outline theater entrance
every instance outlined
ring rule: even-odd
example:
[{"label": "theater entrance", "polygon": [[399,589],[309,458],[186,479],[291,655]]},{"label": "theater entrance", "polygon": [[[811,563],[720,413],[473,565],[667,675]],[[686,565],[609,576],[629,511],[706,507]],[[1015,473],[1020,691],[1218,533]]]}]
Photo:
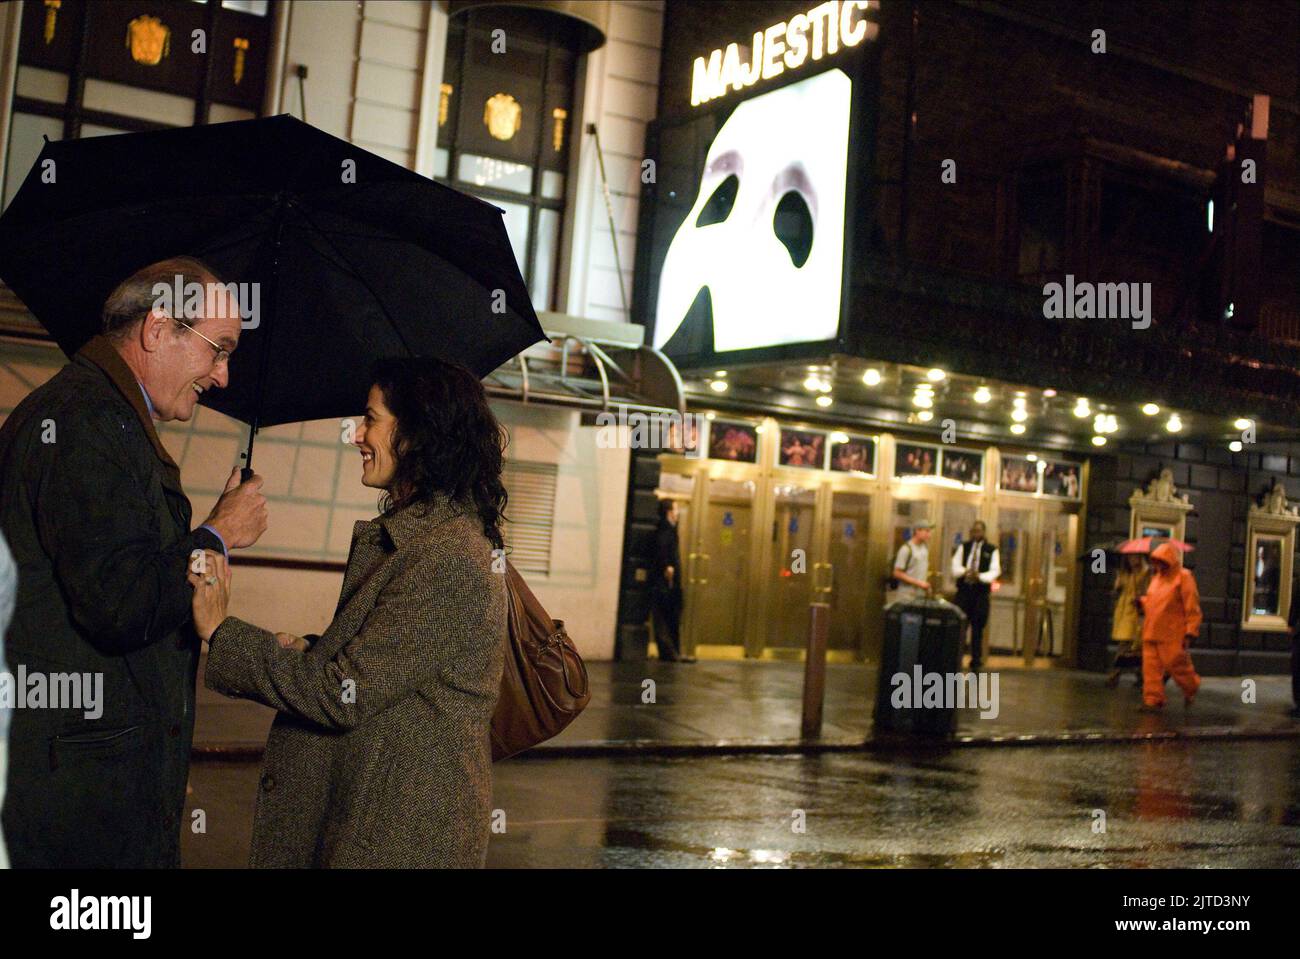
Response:
[{"label": "theater entrance", "polygon": [[975,482],[944,483],[931,477],[894,476],[895,441],[888,434],[874,437],[874,453],[864,465],[879,471],[831,469],[829,452],[815,469],[796,464],[795,454],[783,451],[777,436],[794,433],[806,442],[812,431],[792,429],[768,419],[753,425],[752,445],[740,438],[732,448],[752,452],[752,463],[663,454],[657,496],[677,499],[685,608],[682,623],[683,652],[705,658],[799,659],[806,648],[812,603],[826,603],[830,609],[829,658],[833,661],[877,661],[883,639],[885,582],[899,547],[910,539],[919,520],[932,522],[929,572],[940,596],[955,598],[952,556],[977,518],[985,521],[989,539],[999,545],[1002,573],[992,595],[987,637],[990,655],[1014,655],[1028,666],[1073,657],[1080,498],[1044,496],[1041,481],[1034,493],[1003,491],[998,482],[1000,457],[996,448],[948,454],[949,463],[973,460]]},{"label": "theater entrance", "polygon": [[865,586],[871,578],[872,488],[868,479],[776,465],[742,464],[664,456],[657,495],[678,500],[685,608],[682,621],[682,646],[687,655],[723,658],[799,659],[806,646],[811,604],[818,601],[830,607],[829,649],[833,660],[861,660],[869,628]]}]

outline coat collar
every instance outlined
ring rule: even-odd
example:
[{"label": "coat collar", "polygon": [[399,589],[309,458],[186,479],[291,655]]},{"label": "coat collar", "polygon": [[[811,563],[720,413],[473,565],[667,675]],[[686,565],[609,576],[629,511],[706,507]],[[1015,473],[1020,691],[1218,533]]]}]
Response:
[{"label": "coat collar", "polygon": [[381,514],[374,522],[384,530],[397,548],[401,548],[423,533],[471,510],[466,504],[454,501],[444,494],[438,492],[428,503],[417,503],[391,513]]},{"label": "coat collar", "polygon": [[101,370],[136,413],[155,452],[167,468],[172,471],[179,483],[180,469],[161,442],[153,420],[148,410],[139,382],[110,340],[101,334],[95,336],[79,350],[74,358],[85,361]]}]

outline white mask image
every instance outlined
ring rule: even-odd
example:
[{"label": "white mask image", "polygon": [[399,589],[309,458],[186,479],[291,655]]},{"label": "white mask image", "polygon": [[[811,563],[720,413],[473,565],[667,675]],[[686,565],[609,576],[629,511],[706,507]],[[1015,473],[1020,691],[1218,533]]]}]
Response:
[{"label": "white mask image", "polygon": [[[852,80],[842,71],[835,69],[741,103],[724,123],[709,149],[696,201],[669,246],[660,277],[653,345],[662,349],[679,329],[693,304],[705,289],[711,306],[714,353],[834,338],[839,333],[847,162]],[[671,353],[689,350],[680,336]]]}]

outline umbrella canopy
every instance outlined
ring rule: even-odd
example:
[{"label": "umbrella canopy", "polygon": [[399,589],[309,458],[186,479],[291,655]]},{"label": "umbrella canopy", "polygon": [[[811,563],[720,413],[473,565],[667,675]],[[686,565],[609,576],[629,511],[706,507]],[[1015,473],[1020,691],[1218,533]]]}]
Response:
[{"label": "umbrella canopy", "polygon": [[103,301],[118,283],[145,265],[177,255],[197,256],[228,282],[246,283],[244,306],[256,296],[257,314],[244,323],[238,350],[230,360],[230,385],[204,393],[202,403],[256,427],[356,414],[364,405],[370,362],[384,356],[431,356],[462,364],[482,377],[543,336],[498,208],[435,182],[286,115],[247,121],[48,143],[0,221],[0,275],[70,356],[99,330]]},{"label": "umbrella canopy", "polygon": [[1136,553],[1145,554],[1150,553],[1155,546],[1166,542],[1183,552],[1189,552],[1194,551],[1194,547],[1180,540],[1169,538],[1148,536],[1135,539],[1128,540],[1120,544],[1119,552],[1125,554],[1132,554]]}]

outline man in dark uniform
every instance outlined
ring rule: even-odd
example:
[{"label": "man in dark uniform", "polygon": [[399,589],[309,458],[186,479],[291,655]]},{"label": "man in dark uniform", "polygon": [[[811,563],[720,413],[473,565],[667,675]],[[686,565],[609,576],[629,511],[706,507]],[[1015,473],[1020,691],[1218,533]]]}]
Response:
[{"label": "man in dark uniform", "polygon": [[1001,574],[997,547],[985,540],[985,524],[977,519],[971,526],[969,539],[958,546],[952,557],[952,573],[957,582],[956,604],[966,614],[970,627],[972,660],[970,669],[975,670],[981,668],[983,657],[983,633],[989,617],[991,585]]},{"label": "man in dark uniform", "polygon": [[677,525],[678,511],[676,500],[665,499],[658,502],[659,518],[655,543],[656,550],[651,589],[651,609],[654,633],[659,659],[666,661],[678,661],[683,659],[680,650],[680,622],[683,606],[683,592],[681,586],[681,566]]},{"label": "man in dark uniform", "polygon": [[[118,285],[104,305],[103,330],[54,376],[19,403],[0,430],[0,524],[19,568],[17,609],[5,646],[10,671],[102,676],[97,708],[89,711],[66,703],[13,711],[3,829],[14,868],[179,867],[179,840],[191,746],[199,643],[191,624],[191,589],[186,579],[193,550],[223,551],[252,545],[267,527],[266,505],[257,476],[240,485],[237,468],[204,525],[191,530],[191,505],[181,486],[179,468],[160,441],[153,421],[189,420],[203,391],[228,385],[227,357],[237,347],[242,323],[238,306],[207,267],[192,258],[175,258],[146,267]],[[155,285],[199,283],[206,296],[168,311],[157,297]]]}]

